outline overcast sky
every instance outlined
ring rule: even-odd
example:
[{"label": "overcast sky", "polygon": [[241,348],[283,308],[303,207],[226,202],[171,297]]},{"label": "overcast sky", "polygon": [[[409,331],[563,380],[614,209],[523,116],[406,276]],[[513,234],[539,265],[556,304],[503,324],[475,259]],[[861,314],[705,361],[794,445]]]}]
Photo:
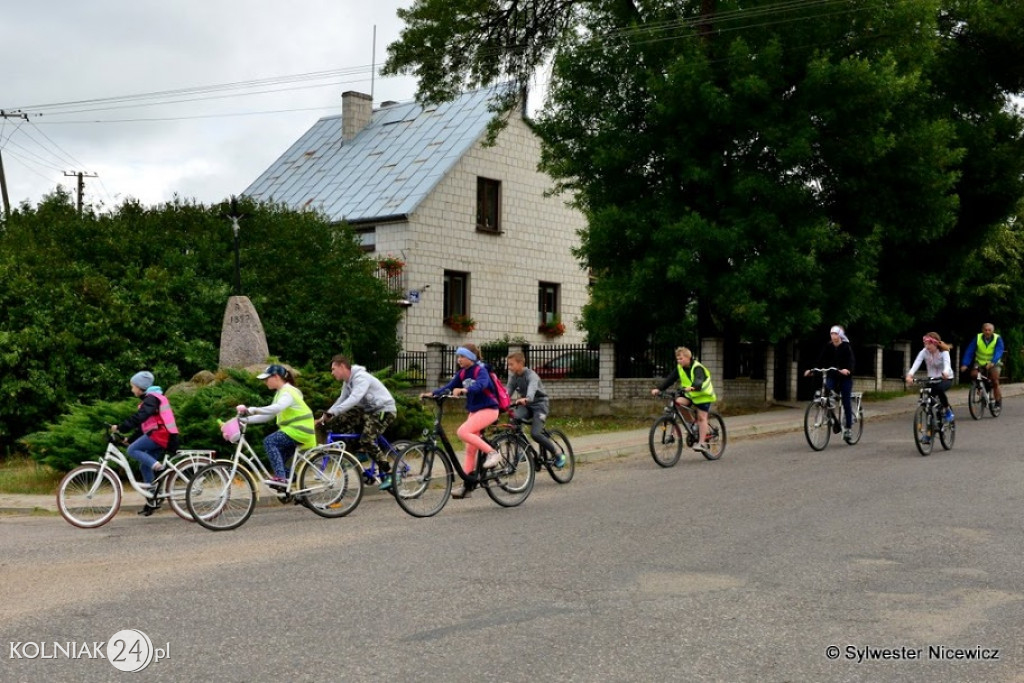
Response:
[{"label": "overcast sky", "polygon": [[[242,191],[320,117],[340,112],[342,91],[370,92],[375,24],[377,68],[402,27],[395,8],[411,6],[412,0],[185,0],[161,3],[146,0],[38,0],[5,4],[0,29],[0,61],[3,65],[0,111],[23,110],[30,119],[0,118],[0,145],[11,204],[36,203],[60,184],[73,191],[78,180],[63,173],[81,171],[99,176],[85,179],[85,202],[110,208],[131,196],[150,206],[178,196],[210,204]],[[380,79],[373,82],[374,106],[385,100],[407,101],[415,96],[415,81],[409,77]]]}]

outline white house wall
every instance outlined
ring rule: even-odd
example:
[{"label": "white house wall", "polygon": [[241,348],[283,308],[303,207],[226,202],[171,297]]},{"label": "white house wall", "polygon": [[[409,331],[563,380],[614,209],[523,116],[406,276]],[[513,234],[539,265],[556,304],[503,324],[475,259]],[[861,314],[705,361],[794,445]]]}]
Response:
[{"label": "white house wall", "polygon": [[[406,282],[411,289],[422,289],[419,302],[408,308],[406,321],[399,328],[406,350],[419,351],[429,341],[456,344],[466,341],[482,343],[506,337],[521,338],[533,344],[552,342],[538,331],[538,283],[542,281],[560,284],[560,316],[567,330],[557,343],[582,342],[584,337],[575,324],[587,299],[587,276],[571,253],[579,243],[578,231],[585,225],[581,214],[565,205],[565,197],[544,196],[553,184],[550,178],[535,169],[540,156],[540,142],[522,121],[514,117],[491,148],[478,142],[415,210],[408,223],[408,233],[398,225],[378,227],[376,254],[403,253],[406,261]],[[469,314],[476,322],[475,332],[459,335],[442,324],[444,282],[443,275],[445,269],[469,272]],[[476,231],[477,177],[501,180],[501,235]]]}]

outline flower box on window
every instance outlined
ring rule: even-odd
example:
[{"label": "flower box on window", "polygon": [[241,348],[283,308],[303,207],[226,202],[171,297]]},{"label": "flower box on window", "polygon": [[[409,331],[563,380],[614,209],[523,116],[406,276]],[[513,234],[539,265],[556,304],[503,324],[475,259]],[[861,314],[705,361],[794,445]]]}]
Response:
[{"label": "flower box on window", "polygon": [[468,333],[473,331],[476,325],[475,321],[469,316],[462,314],[455,314],[445,319],[444,324],[451,329],[460,333]]},{"label": "flower box on window", "polygon": [[564,334],[565,330],[565,325],[556,319],[546,323],[541,323],[538,327],[538,332],[550,337],[560,336]]},{"label": "flower box on window", "polygon": [[390,278],[401,274],[405,264],[403,260],[394,256],[388,255],[378,259],[378,267],[386,273]]}]

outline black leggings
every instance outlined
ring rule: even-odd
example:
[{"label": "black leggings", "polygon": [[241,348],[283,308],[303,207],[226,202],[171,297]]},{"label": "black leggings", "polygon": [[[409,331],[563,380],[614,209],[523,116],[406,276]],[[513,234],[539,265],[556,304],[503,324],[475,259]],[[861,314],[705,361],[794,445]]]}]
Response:
[{"label": "black leggings", "polygon": [[946,391],[951,388],[953,382],[952,379],[944,379],[940,382],[932,386],[932,393],[937,396],[943,408],[950,408]]}]

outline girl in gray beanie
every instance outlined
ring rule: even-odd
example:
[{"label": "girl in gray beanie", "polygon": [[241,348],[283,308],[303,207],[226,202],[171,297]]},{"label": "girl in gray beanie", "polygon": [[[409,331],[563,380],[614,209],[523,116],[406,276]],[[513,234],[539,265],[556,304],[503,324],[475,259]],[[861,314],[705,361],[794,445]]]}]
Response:
[{"label": "girl in gray beanie", "polygon": [[[130,384],[133,395],[142,399],[137,412],[119,425],[111,425],[111,432],[129,432],[138,429],[142,434],[128,446],[127,454],[140,463],[143,480],[146,486],[152,485],[155,474],[163,471],[159,459],[163,452],[174,454],[178,448],[178,430],[172,409],[160,386],[154,386],[154,375],[148,371],[140,371],[131,377]],[[147,502],[139,514],[148,516],[159,507],[159,503]]]}]

